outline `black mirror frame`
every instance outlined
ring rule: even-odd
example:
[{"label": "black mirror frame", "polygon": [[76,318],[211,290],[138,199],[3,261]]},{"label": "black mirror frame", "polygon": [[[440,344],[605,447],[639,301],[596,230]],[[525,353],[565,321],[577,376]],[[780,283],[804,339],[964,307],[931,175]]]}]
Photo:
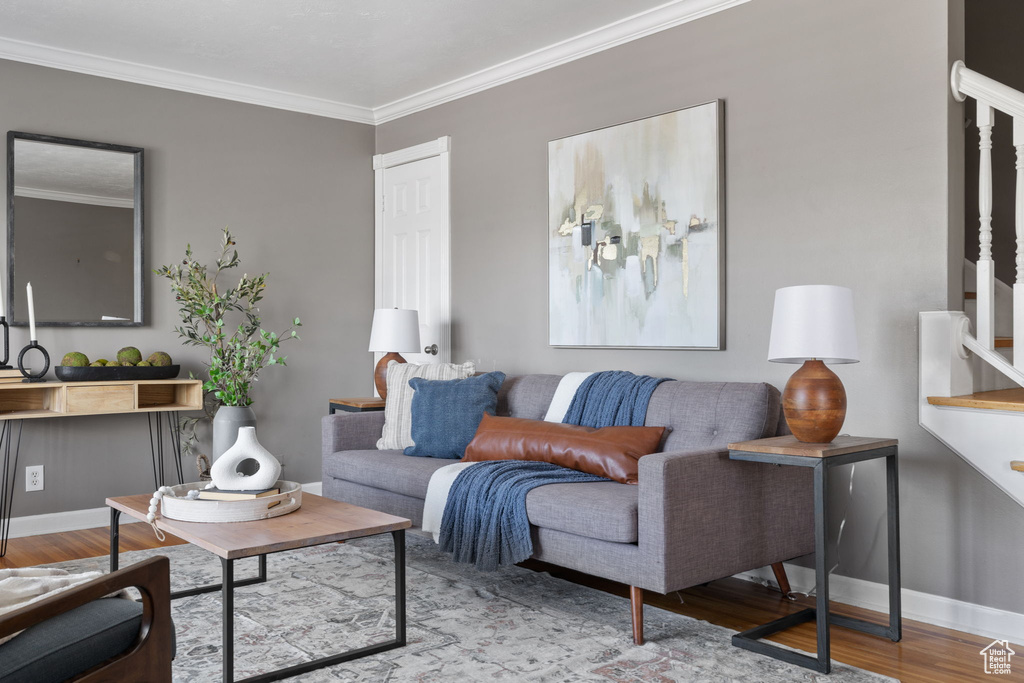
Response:
[{"label": "black mirror frame", "polygon": [[25,140],[134,154],[134,284],[134,302],[133,319],[129,321],[75,321],[65,322],[36,320],[37,327],[64,327],[68,326],[115,327],[142,326],[144,322],[145,299],[144,240],[144,148],[12,131],[8,131],[7,140],[8,155],[7,164],[7,315],[10,326],[28,326],[28,321],[15,321],[14,265],[15,259],[14,234],[15,227],[14,204],[14,154],[15,140]]}]

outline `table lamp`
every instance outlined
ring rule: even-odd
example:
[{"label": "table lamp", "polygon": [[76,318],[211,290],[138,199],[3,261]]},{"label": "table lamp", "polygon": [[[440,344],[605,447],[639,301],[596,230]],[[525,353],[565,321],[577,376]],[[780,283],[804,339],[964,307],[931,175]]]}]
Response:
[{"label": "table lamp", "polygon": [[390,309],[376,309],[374,313],[369,344],[369,351],[386,353],[376,364],[374,375],[375,386],[381,399],[386,399],[387,390],[386,383],[387,366],[391,359],[403,364],[407,361],[399,354],[403,352],[418,352],[420,343],[418,313],[414,310],[392,308]]},{"label": "table lamp", "polygon": [[845,389],[838,376],[827,367],[824,363],[852,363],[860,361],[856,337],[852,290],[844,287],[825,285],[804,285],[777,289],[775,298],[768,361],[784,363],[802,363],[802,367],[791,376],[782,395],[782,407],[791,431],[799,441],[813,443],[829,443],[838,435],[845,419],[847,405]]}]

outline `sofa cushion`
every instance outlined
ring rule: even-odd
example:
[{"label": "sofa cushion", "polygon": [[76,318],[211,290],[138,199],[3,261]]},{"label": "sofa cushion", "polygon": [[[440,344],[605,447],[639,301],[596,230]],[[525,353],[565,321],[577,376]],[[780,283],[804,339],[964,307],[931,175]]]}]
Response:
[{"label": "sofa cushion", "polygon": [[710,449],[726,450],[729,443],[774,436],[778,428],[780,411],[780,392],[774,387],[765,383],[667,381],[659,385],[650,399],[645,424],[649,426],[665,426],[671,428],[662,450],[669,452]]},{"label": "sofa cushion", "polygon": [[0,646],[0,683],[43,683],[63,681],[125,651],[132,645],[139,633],[143,609],[141,604],[121,597],[96,600],[32,626],[11,640]]},{"label": "sofa cushion", "polygon": [[419,365],[392,361],[388,364],[386,381],[387,393],[385,405],[385,420],[381,437],[377,443],[377,448],[381,450],[403,449],[414,445],[411,435],[411,405],[413,391],[408,382],[414,377],[436,380],[462,379],[473,375],[475,371],[475,364],[471,362],[460,364],[447,364],[443,363]]},{"label": "sofa cushion", "polygon": [[405,455],[454,459],[462,458],[467,446],[473,438],[484,414],[494,416],[497,400],[497,391],[506,377],[503,372],[491,372],[485,374],[457,380],[429,380],[417,377],[409,380],[409,385],[413,388],[411,433],[414,445],[404,449]]},{"label": "sofa cushion", "polygon": [[323,466],[323,474],[363,485],[421,499],[425,499],[430,476],[436,469],[452,464],[451,460],[432,458],[409,457],[400,451],[360,450],[336,452],[324,457]]},{"label": "sofa cushion", "polygon": [[571,533],[583,537],[619,543],[636,543],[638,539],[638,487],[612,482],[551,484],[535,488],[527,496],[527,513],[529,520],[534,526]]},{"label": "sofa cushion", "polygon": [[657,451],[665,429],[661,427],[613,426],[598,428],[515,418],[484,415],[476,435],[467,448],[464,459],[468,461],[499,460],[524,460],[545,462],[630,484],[638,482],[638,458]]},{"label": "sofa cushion", "polygon": [[496,414],[500,416],[539,420],[544,418],[561,379],[560,375],[533,374],[529,375],[508,377],[499,391]]}]

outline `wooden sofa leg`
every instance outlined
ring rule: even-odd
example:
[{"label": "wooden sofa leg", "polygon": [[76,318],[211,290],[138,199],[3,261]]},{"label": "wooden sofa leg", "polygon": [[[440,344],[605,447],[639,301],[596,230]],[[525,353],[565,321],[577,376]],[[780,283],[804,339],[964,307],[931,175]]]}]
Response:
[{"label": "wooden sofa leg", "polygon": [[784,596],[788,596],[791,591],[791,588],[785,568],[782,562],[778,562],[771,565],[773,571],[780,590]]},{"label": "wooden sofa leg", "polygon": [[633,640],[636,645],[644,645],[643,624],[643,589],[635,586],[630,586],[630,595],[632,619],[632,624]]}]

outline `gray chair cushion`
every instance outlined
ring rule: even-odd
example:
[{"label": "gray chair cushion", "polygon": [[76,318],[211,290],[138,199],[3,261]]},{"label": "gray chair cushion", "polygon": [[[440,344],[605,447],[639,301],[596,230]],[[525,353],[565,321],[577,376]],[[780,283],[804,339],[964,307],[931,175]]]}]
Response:
[{"label": "gray chair cushion", "polygon": [[143,609],[141,603],[125,599],[112,598],[96,600],[35,625],[0,646],[0,683],[46,683],[63,681],[123,652],[133,644],[139,633]]},{"label": "gray chair cushion", "polygon": [[529,520],[534,526],[566,532],[583,537],[621,543],[636,543],[638,539],[638,486],[613,482],[551,484],[534,488],[527,496],[527,512]]},{"label": "gray chair cushion", "polygon": [[418,498],[425,499],[428,483],[433,472],[441,467],[453,464],[453,460],[407,456],[396,450],[354,450],[325,455],[323,461],[323,471],[325,475],[375,488]]}]

